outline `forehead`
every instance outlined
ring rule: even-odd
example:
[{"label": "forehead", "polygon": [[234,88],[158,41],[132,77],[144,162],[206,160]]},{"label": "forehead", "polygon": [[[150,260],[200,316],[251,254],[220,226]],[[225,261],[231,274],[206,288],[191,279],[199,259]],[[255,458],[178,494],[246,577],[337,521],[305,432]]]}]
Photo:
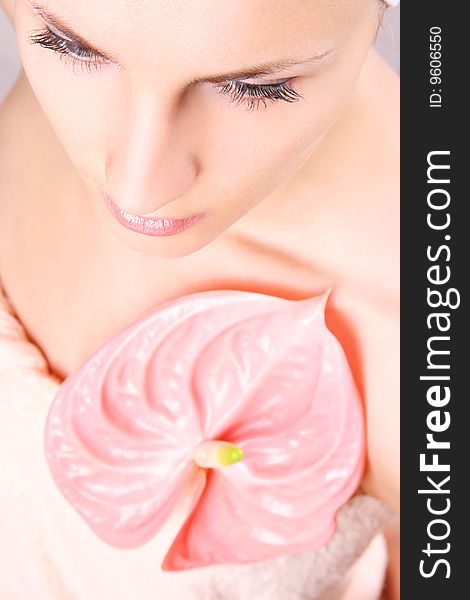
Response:
[{"label": "forehead", "polygon": [[248,63],[277,57],[292,58],[318,51],[341,41],[367,5],[376,0],[111,0],[38,0],[37,4],[53,12],[89,41],[116,57],[122,57],[127,65],[137,64],[161,71],[169,67],[173,71],[180,68],[187,73],[193,69],[201,71],[201,60],[206,71],[219,70],[222,64],[228,69],[240,67],[240,61]]}]

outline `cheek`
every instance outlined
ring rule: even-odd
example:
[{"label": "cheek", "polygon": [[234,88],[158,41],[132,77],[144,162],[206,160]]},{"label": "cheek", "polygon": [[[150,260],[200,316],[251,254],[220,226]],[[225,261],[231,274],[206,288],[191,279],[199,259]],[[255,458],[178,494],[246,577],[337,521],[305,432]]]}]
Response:
[{"label": "cheek", "polygon": [[[224,131],[224,141],[214,139],[212,163],[217,165],[216,173],[220,174],[219,187],[232,196],[234,204],[245,211],[259,202],[295,174],[309,157],[335,123],[352,97],[359,74],[370,45],[368,35],[361,35],[358,40],[352,40],[326,69],[312,77],[295,79],[293,87],[305,98],[294,103],[268,104],[268,108],[230,118],[226,116]],[[222,163],[219,157],[225,157]]]},{"label": "cheek", "polygon": [[66,65],[58,55],[49,50],[42,48],[37,44],[30,44],[28,37],[33,30],[42,29],[36,19],[26,16],[17,19],[16,26],[19,53],[24,70],[35,96],[50,125],[57,136],[63,148],[78,171],[89,172],[94,160],[93,154],[100,153],[99,139],[105,136],[99,129],[99,124],[105,122],[101,118],[106,114],[105,109],[96,104],[96,98],[103,97],[96,93],[96,86],[87,82],[85,74],[81,75],[79,69],[75,76],[71,65]]},{"label": "cheek", "polygon": [[304,96],[304,100],[292,103],[268,104],[266,109],[262,108],[250,113],[239,107],[229,109],[233,113],[225,115],[224,124],[220,123],[216,130],[220,133],[212,138],[211,154],[207,161],[211,166],[211,178],[215,183],[215,187],[228,198],[232,198],[231,204],[234,210],[245,211],[262,200],[296,173],[319,144],[336,119],[347,94],[346,89],[342,95],[339,90],[332,91],[331,87],[315,82],[309,83],[305,80],[302,85],[295,88]]}]

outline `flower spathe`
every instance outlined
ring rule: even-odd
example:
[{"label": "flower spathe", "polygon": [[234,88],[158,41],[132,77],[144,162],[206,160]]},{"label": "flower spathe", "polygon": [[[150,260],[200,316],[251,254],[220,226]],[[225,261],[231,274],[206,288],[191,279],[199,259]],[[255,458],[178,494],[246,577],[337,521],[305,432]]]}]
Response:
[{"label": "flower spathe", "polygon": [[52,475],[61,492],[100,538],[114,547],[135,548],[148,542],[163,526],[188,488],[193,494],[189,514],[163,560],[162,569],[174,571],[220,563],[253,562],[315,549],[328,541],[334,533],[336,512],[355,493],[362,475],[365,452],[364,420],[360,400],[342,346],[325,325],[324,314],[328,293],[303,300],[288,300],[264,294],[232,290],[216,290],[191,294],[169,301],[113,337],[62,383],[50,409],[45,428],[45,453]]}]

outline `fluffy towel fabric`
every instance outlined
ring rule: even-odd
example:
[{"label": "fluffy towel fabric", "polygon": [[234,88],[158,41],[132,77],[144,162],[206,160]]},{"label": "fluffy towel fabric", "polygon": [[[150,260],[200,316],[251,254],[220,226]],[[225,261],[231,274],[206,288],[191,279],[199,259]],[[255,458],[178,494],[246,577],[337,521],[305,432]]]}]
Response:
[{"label": "fluffy towel fabric", "polygon": [[159,534],[143,547],[131,550],[114,549],[98,539],[63,497],[50,476],[43,450],[43,433],[47,412],[60,383],[50,372],[44,355],[28,338],[1,286],[0,281],[0,463],[0,598],[7,600],[88,600],[98,598],[102,600],[152,600],[158,598],[176,600],[378,600],[384,576],[386,553],[382,537],[376,535],[391,514],[381,502],[369,496],[356,495],[339,511],[337,531],[331,541],[319,550],[246,565],[217,565],[185,572],[164,572],[157,567],[185,519],[184,505],[178,510]]}]

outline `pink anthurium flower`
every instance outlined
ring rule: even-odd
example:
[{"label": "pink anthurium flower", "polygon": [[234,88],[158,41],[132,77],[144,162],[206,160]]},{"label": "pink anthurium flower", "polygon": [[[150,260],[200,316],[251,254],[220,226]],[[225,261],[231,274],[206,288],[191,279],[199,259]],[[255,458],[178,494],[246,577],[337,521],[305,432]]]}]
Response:
[{"label": "pink anthurium flower", "polygon": [[335,513],[353,495],[361,480],[365,451],[363,415],[360,400],[342,347],[325,325],[324,312],[328,294],[297,301],[256,293],[233,290],[217,290],[187,295],[167,303],[116,335],[62,383],[48,415],[45,433],[45,452],[54,480],[66,498],[102,540],[119,548],[132,548],[146,543],[162,528],[187,488],[194,494],[188,516],[162,562],[162,569],[173,571],[220,563],[246,563],[312,550],[328,542],[335,530]]}]

